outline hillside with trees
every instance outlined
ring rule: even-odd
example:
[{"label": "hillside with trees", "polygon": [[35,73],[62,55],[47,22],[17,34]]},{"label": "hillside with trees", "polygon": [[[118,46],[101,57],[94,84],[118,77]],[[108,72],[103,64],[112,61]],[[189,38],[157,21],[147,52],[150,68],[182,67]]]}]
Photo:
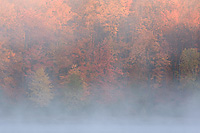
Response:
[{"label": "hillside with trees", "polygon": [[1,110],[4,111],[21,106],[33,109],[50,110],[56,108],[68,113],[73,112],[86,113],[95,108],[104,107],[112,112],[119,113],[122,109],[132,115],[153,113],[158,114],[164,112],[175,115],[181,114],[181,110],[177,111],[172,110],[171,107],[178,109],[194,94],[200,94],[200,9],[199,11],[200,3],[198,0],[41,0],[0,0],[0,100]]}]

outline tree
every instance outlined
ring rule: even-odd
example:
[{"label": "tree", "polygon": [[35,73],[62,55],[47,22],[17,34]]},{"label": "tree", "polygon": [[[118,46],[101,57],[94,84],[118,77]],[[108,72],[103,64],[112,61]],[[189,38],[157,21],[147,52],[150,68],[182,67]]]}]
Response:
[{"label": "tree", "polygon": [[169,63],[167,55],[162,48],[160,43],[153,33],[150,31],[142,30],[138,33],[138,37],[135,40],[135,42],[131,48],[131,52],[129,58],[129,63],[133,64],[132,65],[128,65],[129,73],[130,75],[136,83],[142,83],[140,84],[145,85],[150,86],[148,85],[160,86],[166,75],[168,66],[169,66]]},{"label": "tree", "polygon": [[31,80],[29,84],[28,91],[28,95],[29,99],[35,103],[37,105],[41,107],[48,106],[48,105],[53,98],[54,96],[53,86],[50,81],[48,76],[45,72],[44,68],[40,68],[31,76]]},{"label": "tree", "polygon": [[[102,102],[114,101],[119,98],[120,87],[121,87],[120,77],[124,75],[120,67],[118,67],[117,59],[117,55],[114,55],[114,53],[112,47],[112,41],[106,39],[101,42],[97,44],[91,43],[93,42],[89,39],[84,39],[79,41],[77,46],[74,50],[71,56],[73,58],[72,59],[79,69],[81,75],[89,85],[92,88],[88,91],[101,90],[102,94],[101,99],[97,99]],[[97,93],[93,95],[97,95],[100,96],[100,94]]]},{"label": "tree", "polygon": [[15,28],[16,24],[15,22],[16,20],[17,13],[14,7],[15,6],[14,4],[9,2],[5,0],[0,0],[0,4],[4,6],[1,6],[0,17],[0,28],[3,28],[5,31],[7,27],[7,29],[12,29],[13,27],[11,26],[14,26]]},{"label": "tree", "polygon": [[[180,78],[181,76],[180,80],[182,81],[180,81],[183,86],[191,84],[189,85],[195,85],[198,79],[200,70],[200,62],[199,57],[200,59],[200,53],[196,50],[198,49],[192,48],[188,49],[184,49],[180,57],[180,71],[181,69]],[[197,86],[192,86],[195,87],[199,87]]]},{"label": "tree", "polygon": [[71,69],[69,70],[68,75],[60,76],[61,82],[62,86],[63,85],[61,93],[63,104],[64,102],[65,107],[68,112],[75,111],[77,111],[81,109],[86,103],[86,98],[89,94],[89,91],[87,89],[87,83],[86,83],[81,75],[79,68],[78,69],[76,65],[73,65]]},{"label": "tree", "polygon": [[[7,43],[1,42],[0,43],[0,57],[1,55],[0,62],[0,81],[1,85],[0,86],[5,90],[5,94],[6,94],[15,99],[19,92],[20,94],[21,89],[19,89],[20,80],[20,74],[17,75],[18,72],[20,72],[20,69],[19,69],[21,65],[19,63],[18,65],[19,57],[17,60],[16,55],[9,47],[7,49],[6,44]],[[16,88],[19,88],[18,92],[17,93]]]}]

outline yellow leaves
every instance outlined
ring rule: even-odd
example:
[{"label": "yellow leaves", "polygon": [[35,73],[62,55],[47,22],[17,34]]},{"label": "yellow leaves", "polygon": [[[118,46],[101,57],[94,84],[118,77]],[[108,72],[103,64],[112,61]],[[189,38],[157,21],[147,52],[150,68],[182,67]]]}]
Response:
[{"label": "yellow leaves", "polygon": [[29,84],[29,92],[27,92],[30,99],[32,101],[38,106],[38,105],[42,107],[47,106],[53,98],[54,96],[54,91],[52,90],[53,86],[52,86],[50,81],[48,75],[45,73],[44,68],[40,68],[32,75],[31,80]]},{"label": "yellow leaves", "polygon": [[80,74],[80,70],[78,69],[76,64],[73,64],[71,70],[70,69],[69,74],[74,74],[79,75]]}]

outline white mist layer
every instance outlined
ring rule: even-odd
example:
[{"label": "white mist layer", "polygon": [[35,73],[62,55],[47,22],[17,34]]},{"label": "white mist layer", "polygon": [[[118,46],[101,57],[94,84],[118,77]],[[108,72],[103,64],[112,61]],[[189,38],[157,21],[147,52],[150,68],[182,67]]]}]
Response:
[{"label": "white mist layer", "polygon": [[69,122],[59,123],[54,123],[32,122],[1,122],[0,127],[0,133],[200,133],[200,126],[199,128],[200,123],[199,122],[194,120],[179,119],[175,119],[171,118],[173,119],[151,119],[135,120],[117,119],[101,119],[83,120],[77,121],[77,120]]}]

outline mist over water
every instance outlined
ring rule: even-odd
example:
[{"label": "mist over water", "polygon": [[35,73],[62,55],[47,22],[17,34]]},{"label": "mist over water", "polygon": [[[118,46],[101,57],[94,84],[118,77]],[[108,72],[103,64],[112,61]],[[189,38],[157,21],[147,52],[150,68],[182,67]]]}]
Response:
[{"label": "mist over water", "polygon": [[77,0],[0,0],[0,133],[122,133],[200,133],[200,28],[200,12],[199,10],[200,4],[199,0]]},{"label": "mist over water", "polygon": [[[103,132],[110,133],[118,133],[125,132],[130,133],[134,132],[143,133],[157,133],[161,132],[166,133],[170,132],[171,133],[197,133],[200,131],[199,127],[199,123],[195,123],[195,124],[185,122],[181,122],[178,120],[174,120],[174,118],[170,119],[171,120],[166,119],[162,120],[162,119],[155,120],[155,121],[151,119],[152,120],[135,121],[126,119],[127,120],[117,119],[108,119],[107,117],[107,119],[103,121],[99,121],[98,119],[94,119],[85,121],[78,122],[72,123],[74,122],[54,123],[48,124],[41,122],[43,123],[37,122],[38,123],[30,122],[32,123],[23,122],[11,123],[13,122],[5,123],[1,124],[0,129],[0,131],[5,133],[18,132],[24,133],[27,132],[33,133],[40,132],[38,133],[51,132],[55,132],[62,133],[66,132],[73,133],[81,133],[79,132],[86,133],[99,133]],[[121,122],[116,122],[116,121],[120,121]]]},{"label": "mist over water", "polygon": [[[57,108],[40,109],[36,108],[34,109],[30,109],[23,107],[16,108],[9,112],[5,113],[1,113],[0,128],[0,132],[5,133],[14,133],[12,132],[23,133],[58,133],[123,133],[121,132],[130,133],[134,133],[132,132],[141,133],[196,133],[200,132],[199,123],[200,125],[199,108],[197,101],[198,97],[192,97],[189,101],[185,102],[184,106],[180,107],[178,114],[174,113],[179,109],[174,107],[170,109],[167,107],[163,110],[162,109],[158,112],[151,113],[147,111],[136,115],[131,114],[129,108],[122,108],[126,105],[119,104],[119,108],[112,108],[112,110],[104,107],[94,107],[89,110],[82,110],[78,112],[74,113],[67,113]],[[168,113],[164,112],[168,109]],[[163,111],[163,114],[159,112]]]}]

